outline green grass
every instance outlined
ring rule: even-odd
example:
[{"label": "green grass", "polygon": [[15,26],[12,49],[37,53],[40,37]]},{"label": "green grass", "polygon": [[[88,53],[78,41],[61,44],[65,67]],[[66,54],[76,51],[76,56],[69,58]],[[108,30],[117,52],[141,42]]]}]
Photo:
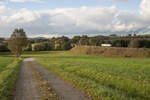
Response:
[{"label": "green grass", "polygon": [[0,57],[0,74],[4,69],[5,71],[5,67],[6,68],[8,64],[13,62],[13,58],[4,57]]},{"label": "green grass", "polygon": [[15,87],[16,81],[18,75],[20,64],[21,59],[18,59],[10,57],[0,57],[0,100],[11,100],[12,98]]},{"label": "green grass", "polygon": [[[40,64],[47,69],[65,80],[74,86],[79,88],[95,100],[150,100],[150,59],[148,58],[111,58],[107,57],[93,56],[81,54],[74,54],[70,52],[64,52],[54,51],[52,52],[25,52],[23,56],[26,57],[32,57],[37,58],[38,63]],[[11,56],[10,53],[9,56]]]},{"label": "green grass", "polygon": [[89,96],[95,100],[150,100],[150,59],[146,58],[141,58],[143,59],[137,58],[110,58],[94,56],[79,54],[73,54],[70,52],[37,52],[33,53],[29,52],[24,55],[25,56],[29,56],[33,57],[38,58],[38,63],[40,64],[52,72],[56,74],[73,85],[79,88],[83,91],[86,92]]}]

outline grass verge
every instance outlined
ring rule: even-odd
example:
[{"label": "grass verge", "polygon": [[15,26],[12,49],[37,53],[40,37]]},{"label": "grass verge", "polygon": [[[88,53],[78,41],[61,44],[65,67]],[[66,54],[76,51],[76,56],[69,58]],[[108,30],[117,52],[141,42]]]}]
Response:
[{"label": "grass verge", "polygon": [[14,92],[15,86],[19,71],[21,59],[16,59],[8,65],[5,69],[6,70],[3,70],[0,74],[0,100],[11,100],[14,94]]}]

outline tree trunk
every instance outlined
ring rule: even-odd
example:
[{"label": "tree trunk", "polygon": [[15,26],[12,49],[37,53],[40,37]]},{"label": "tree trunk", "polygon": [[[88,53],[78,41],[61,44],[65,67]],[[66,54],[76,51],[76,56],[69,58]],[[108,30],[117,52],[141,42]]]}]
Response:
[{"label": "tree trunk", "polygon": [[19,52],[18,54],[17,52],[16,57],[19,58],[20,56]]}]

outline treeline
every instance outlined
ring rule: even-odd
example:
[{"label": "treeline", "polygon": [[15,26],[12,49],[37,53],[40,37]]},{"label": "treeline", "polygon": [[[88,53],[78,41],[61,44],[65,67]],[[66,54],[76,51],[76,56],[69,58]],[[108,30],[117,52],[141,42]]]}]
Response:
[{"label": "treeline", "polygon": [[[86,35],[82,35],[84,36],[74,36],[73,38],[69,38],[64,36],[60,37],[55,37],[47,39],[48,38],[29,38],[29,42],[28,47],[24,50],[31,51],[42,51],[59,50],[68,50],[77,45],[97,46],[101,46],[101,44],[111,44],[113,48],[114,47],[138,48],[150,48],[150,36],[135,36],[137,35],[122,36],[122,37],[114,35],[106,36],[99,36],[89,37]],[[2,38],[0,38],[0,51],[8,51],[8,44],[6,39]]]},{"label": "treeline", "polygon": [[55,37],[48,39],[35,39],[37,40],[33,39],[30,39],[30,42],[28,48],[25,50],[40,51],[47,51],[54,50],[52,51],[59,50],[68,50],[72,48],[71,43],[71,39],[67,38],[69,37],[61,36],[63,37],[53,38]]},{"label": "treeline", "polygon": [[150,48],[150,37],[146,36],[148,37],[142,36],[126,36],[122,37],[114,36],[101,36],[89,37],[85,35],[86,36],[79,37],[81,36],[76,36],[71,39],[71,43],[78,44],[76,45],[81,45],[96,46],[101,46],[103,44],[111,44],[113,48],[114,47],[122,47],[137,48]]},{"label": "treeline", "polygon": [[10,51],[8,49],[8,45],[7,40],[6,42],[4,38],[0,38],[0,52]]}]

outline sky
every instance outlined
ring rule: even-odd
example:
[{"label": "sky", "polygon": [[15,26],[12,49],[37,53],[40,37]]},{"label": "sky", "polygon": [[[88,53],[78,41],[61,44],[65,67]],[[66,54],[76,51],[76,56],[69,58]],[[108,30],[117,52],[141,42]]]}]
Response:
[{"label": "sky", "polygon": [[125,35],[131,33],[141,34],[145,34],[150,33],[150,0],[0,0],[0,37],[9,37],[15,28],[23,28],[28,36],[29,37],[51,37],[56,36],[54,37],[61,36],[67,36],[71,37],[77,35],[87,35],[91,36],[98,35],[108,35],[112,34]]}]

